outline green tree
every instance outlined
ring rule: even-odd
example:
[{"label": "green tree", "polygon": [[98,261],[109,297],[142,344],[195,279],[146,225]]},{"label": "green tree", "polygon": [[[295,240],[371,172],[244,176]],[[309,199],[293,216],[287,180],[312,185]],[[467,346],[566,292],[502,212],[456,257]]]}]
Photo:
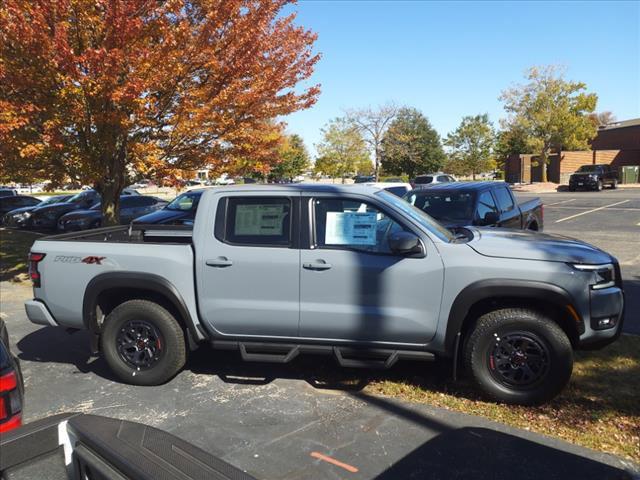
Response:
[{"label": "green tree", "polygon": [[514,128],[506,130],[502,130],[497,133],[494,149],[494,156],[497,168],[504,171],[504,165],[507,158],[514,154],[524,154],[529,152],[526,133],[521,129]]},{"label": "green tree", "polygon": [[310,167],[310,161],[308,152],[301,137],[296,134],[285,136],[280,152],[280,160],[271,170],[269,177],[273,179],[285,179],[290,181],[295,177],[305,172]]},{"label": "green tree", "polygon": [[436,171],[441,168],[446,158],[444,153],[439,135],[431,125],[427,118],[417,109],[405,107],[399,110],[397,115],[383,136],[382,145],[382,167],[385,172],[395,175],[407,174],[411,178],[418,174]]},{"label": "green tree", "polygon": [[359,130],[350,122],[343,118],[337,118],[328,123],[322,131],[323,135],[323,141],[316,145],[318,156],[315,163],[315,173],[327,175],[333,178],[341,178],[343,182],[345,178],[357,173],[368,173],[372,170],[372,166],[366,144]]},{"label": "green tree", "polygon": [[475,181],[476,174],[495,168],[495,163],[492,156],[495,139],[495,133],[487,114],[463,117],[462,121],[456,130],[448,135],[445,143],[451,150],[450,160],[446,167],[455,174],[464,175],[471,175]]},{"label": "green tree", "polygon": [[550,152],[563,149],[574,150],[588,149],[589,141],[596,135],[596,126],[589,116],[595,109],[598,95],[585,92],[587,86],[581,82],[568,81],[564,79],[563,71],[553,66],[541,67],[534,67],[529,70],[526,76],[528,83],[515,86],[502,92],[500,98],[508,115],[502,124],[503,130],[523,130],[529,151],[538,155],[542,164],[542,181],[547,182],[547,168]]}]

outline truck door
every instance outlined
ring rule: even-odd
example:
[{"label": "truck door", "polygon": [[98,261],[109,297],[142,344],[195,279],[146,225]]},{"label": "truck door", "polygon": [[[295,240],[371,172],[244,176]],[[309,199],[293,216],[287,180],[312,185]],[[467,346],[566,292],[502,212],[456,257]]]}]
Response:
[{"label": "truck door", "polygon": [[511,192],[507,186],[500,186],[493,191],[495,195],[500,212],[501,219],[498,226],[507,228],[520,229],[522,228],[522,216],[520,211]]},{"label": "truck door", "polygon": [[312,228],[310,249],[301,249],[300,337],[345,341],[425,344],[435,335],[443,284],[443,264],[435,248],[426,235],[420,234],[427,252],[423,258],[411,258],[391,253],[388,244],[388,236],[396,231],[412,229],[366,198],[319,195],[313,198],[302,197],[301,208],[310,215]]},{"label": "truck door", "polygon": [[[204,234],[199,231],[196,246],[196,276],[200,314],[211,328],[223,334],[247,336],[297,337],[299,321],[299,219],[298,193],[277,192],[272,195],[261,192],[232,193],[211,197],[218,200],[215,206],[207,209],[207,215],[215,214],[215,227]],[[198,211],[196,223],[205,221]]]}]

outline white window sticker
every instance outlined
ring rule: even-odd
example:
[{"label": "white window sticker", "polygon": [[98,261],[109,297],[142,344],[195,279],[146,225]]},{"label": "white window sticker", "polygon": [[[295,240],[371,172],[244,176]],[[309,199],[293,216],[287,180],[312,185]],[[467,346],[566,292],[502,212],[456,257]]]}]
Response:
[{"label": "white window sticker", "polygon": [[237,205],[236,210],[234,234],[239,236],[248,235],[272,235],[274,236],[283,235],[283,221],[285,214],[285,205],[277,205],[269,204],[267,205],[253,204],[247,205]]},{"label": "white window sticker", "polygon": [[325,241],[325,245],[376,245],[376,226],[377,220],[375,212],[327,212],[326,220]]}]

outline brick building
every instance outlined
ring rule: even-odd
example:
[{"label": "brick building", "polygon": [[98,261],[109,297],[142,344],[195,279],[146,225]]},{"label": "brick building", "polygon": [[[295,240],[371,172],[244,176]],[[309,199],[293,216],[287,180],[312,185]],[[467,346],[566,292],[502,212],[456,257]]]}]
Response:
[{"label": "brick building", "polygon": [[[592,149],[587,151],[564,151],[551,155],[547,173],[549,182],[562,183],[568,183],[568,177],[582,165],[591,164],[609,164],[617,168],[631,165],[640,166],[640,118],[610,124],[599,128],[596,136],[591,143]],[[538,163],[536,154],[511,155],[505,162],[505,179],[512,183],[526,183],[542,181],[542,168]]]}]

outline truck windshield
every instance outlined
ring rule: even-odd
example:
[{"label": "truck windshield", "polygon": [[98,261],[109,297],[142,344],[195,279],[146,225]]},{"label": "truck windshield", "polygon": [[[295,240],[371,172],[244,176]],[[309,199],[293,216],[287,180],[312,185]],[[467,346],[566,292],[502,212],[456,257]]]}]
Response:
[{"label": "truck windshield", "polygon": [[598,166],[596,165],[584,165],[579,168],[577,172],[582,173],[598,172]]},{"label": "truck windshield", "polygon": [[436,219],[442,221],[449,221],[468,220],[473,218],[475,201],[475,192],[459,192],[432,191],[428,192],[413,192],[407,197],[408,202]]},{"label": "truck windshield", "polygon": [[196,210],[199,200],[203,192],[187,192],[177,197],[166,206],[165,208],[169,210],[179,210],[183,211]]},{"label": "truck windshield", "polygon": [[455,239],[454,235],[429,215],[421,210],[415,207],[406,201],[387,191],[381,190],[375,194],[382,198],[388,203],[400,210],[413,220],[419,224],[445,242],[450,242]]}]

